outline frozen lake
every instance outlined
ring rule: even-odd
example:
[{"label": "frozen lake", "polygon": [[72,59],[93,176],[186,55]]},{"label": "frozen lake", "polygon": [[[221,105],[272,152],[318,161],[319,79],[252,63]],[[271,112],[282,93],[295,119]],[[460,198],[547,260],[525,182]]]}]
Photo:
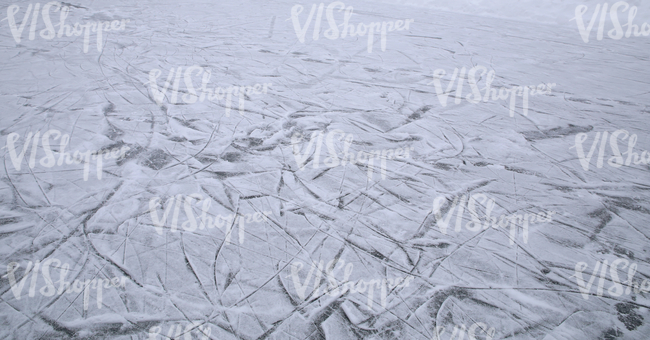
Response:
[{"label": "frozen lake", "polygon": [[3,2],[0,24],[1,128],[3,167],[0,184],[0,337],[4,339],[530,339],[647,339],[650,332],[650,175],[650,70],[650,4],[637,1],[601,3],[594,1],[477,1],[444,2],[435,0],[362,2],[220,1],[121,1],[65,3]]}]

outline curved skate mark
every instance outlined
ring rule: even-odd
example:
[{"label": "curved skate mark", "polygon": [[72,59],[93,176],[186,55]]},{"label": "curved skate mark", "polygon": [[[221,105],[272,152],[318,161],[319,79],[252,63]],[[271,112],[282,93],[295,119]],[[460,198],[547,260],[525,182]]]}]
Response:
[{"label": "curved skate mark", "polygon": [[522,132],[526,140],[531,141],[547,139],[554,138],[560,138],[572,135],[579,133],[584,133],[589,132],[593,130],[593,126],[590,125],[586,126],[579,126],[570,124],[566,127],[558,127],[545,130],[537,131],[526,131]]}]

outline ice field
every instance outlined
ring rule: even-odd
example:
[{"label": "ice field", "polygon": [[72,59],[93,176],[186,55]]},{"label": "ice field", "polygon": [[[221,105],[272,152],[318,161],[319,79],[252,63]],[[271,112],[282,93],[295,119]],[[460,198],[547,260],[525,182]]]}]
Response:
[{"label": "ice field", "polygon": [[[0,25],[0,108],[0,132],[3,166],[0,183],[0,339],[476,339],[602,340],[650,338],[650,153],[650,63],[650,3],[594,1],[376,1],[316,2],[268,1],[89,1],[67,3],[3,2]],[[633,10],[638,31],[626,25]],[[582,4],[585,15],[574,18]]]}]

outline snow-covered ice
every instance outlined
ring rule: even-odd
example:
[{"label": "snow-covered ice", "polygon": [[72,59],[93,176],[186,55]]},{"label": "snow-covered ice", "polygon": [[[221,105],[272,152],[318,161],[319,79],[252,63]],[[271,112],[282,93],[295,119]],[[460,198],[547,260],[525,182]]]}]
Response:
[{"label": "snow-covered ice", "polygon": [[[634,5],[638,30],[650,29],[649,2],[609,3],[600,28],[603,1],[434,0],[322,3],[284,1],[96,1],[53,3],[3,2],[0,26],[1,69],[0,122],[3,164],[0,187],[0,337],[4,339],[390,339],[648,339],[650,335],[650,199],[649,70],[650,37],[642,34],[619,38],[609,10],[618,3],[618,20],[625,25]],[[375,27],[374,37],[342,35],[346,13],[355,29]],[[578,5],[586,6],[582,22],[592,30],[582,34],[575,16]],[[58,34],[61,12],[72,33],[77,22],[79,35]],[[46,30],[47,12],[54,31]],[[97,24],[106,29],[99,38]]]}]

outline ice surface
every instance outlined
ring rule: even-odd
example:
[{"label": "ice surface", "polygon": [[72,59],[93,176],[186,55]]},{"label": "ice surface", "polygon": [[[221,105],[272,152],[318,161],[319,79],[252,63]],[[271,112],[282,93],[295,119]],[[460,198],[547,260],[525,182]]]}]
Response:
[{"label": "ice surface", "polygon": [[[7,146],[2,151],[4,169],[0,183],[0,337],[10,339],[437,339],[466,336],[472,324],[479,340],[493,327],[493,339],[648,339],[649,292],[639,290],[612,296],[617,282],[610,273],[615,260],[624,290],[629,267],[637,264],[634,281],[650,280],[649,212],[650,166],[642,163],[613,167],[609,136],[604,145],[603,165],[598,167],[600,144],[596,145],[587,171],[580,162],[574,140],[585,133],[584,154],[588,153],[596,136],[623,129],[638,137],[634,152],[650,151],[648,77],[649,37],[608,38],[611,22],[605,24],[604,40],[596,40],[597,22],[586,44],[573,20],[577,1],[524,2],[506,1],[411,2],[344,2],[355,8],[350,24],[414,19],[407,30],[388,32],[384,52],[377,32],[371,54],[367,50],[367,37],[324,38],[328,20],[323,12],[320,39],[313,40],[313,21],[301,44],[291,21],[292,1],[119,1],[70,2],[67,23],[130,19],[123,30],[104,32],[104,50],[97,52],[95,32],[90,34],[88,53],[83,52],[84,36],[41,38],[42,19],[37,20],[35,40],[29,40],[30,18],[17,44],[5,18],[0,24],[0,52],[3,60],[0,123],[3,147],[14,133],[19,154],[29,135],[54,130],[70,137],[66,152],[128,148],[123,157],[104,159],[100,180],[93,157],[84,181],[84,164],[41,165],[45,152],[40,139],[32,168],[29,144],[18,171]],[[229,116],[225,99],[188,104],[179,99],[188,92],[182,77],[176,105],[167,97],[159,107],[149,86],[151,70],[161,70],[157,85],[162,88],[171,68],[195,66],[211,71],[210,88],[271,83],[267,93],[247,97],[241,115],[234,95]],[[511,118],[508,99],[472,104],[463,98],[471,93],[467,80],[458,104],[454,85],[445,107],[440,103],[433,80],[435,70],[446,70],[441,86],[446,89],[454,69],[482,66],[495,72],[494,88],[556,83],[549,94],[530,96],[526,116],[519,96]],[[487,198],[475,202],[479,219],[486,215],[486,200],[493,200],[492,217],[554,212],[551,218],[509,228],[466,229],[472,218],[464,202],[480,193]],[[410,149],[409,156],[385,161],[383,175],[380,161],[326,167],[328,135],[340,130],[332,144],[339,155],[344,152],[344,136],[351,135],[351,153]],[[324,134],[319,159],[306,147],[313,132]],[[635,24],[650,22],[648,3],[628,1],[639,8]],[[593,277],[589,292],[581,294],[575,267],[583,261],[585,285]],[[302,170],[297,163],[291,137],[304,136],[297,147],[307,160]],[[49,297],[43,267],[47,260],[54,287]],[[299,25],[304,23],[314,3],[304,2]],[[61,274],[74,288],[57,292]],[[58,161],[61,141],[51,138],[51,149]],[[219,225],[200,228],[202,213]],[[192,193],[187,208],[197,220],[194,230],[184,204]],[[588,1],[587,24],[598,1]],[[19,23],[28,4],[17,2]],[[617,139],[621,153],[628,150],[621,134]],[[167,221],[158,229],[153,216],[161,220],[168,210]],[[345,280],[359,290],[343,292]],[[438,214],[432,210],[438,197],[442,203]],[[36,276],[25,270],[40,264]],[[193,76],[194,87],[200,87],[201,77]],[[439,225],[448,216],[446,232]],[[336,11],[338,25],[345,13]],[[55,25],[59,14],[50,10]]]}]

